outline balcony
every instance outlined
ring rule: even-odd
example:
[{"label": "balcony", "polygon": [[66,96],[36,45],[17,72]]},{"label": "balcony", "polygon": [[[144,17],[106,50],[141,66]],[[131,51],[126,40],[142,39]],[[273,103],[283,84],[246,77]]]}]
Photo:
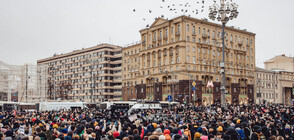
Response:
[{"label": "balcony", "polygon": [[162,39],[162,37],[160,37],[159,36],[158,41],[161,41]]},{"label": "balcony", "polygon": [[194,32],[193,31],[192,36],[196,36],[196,33]]},{"label": "balcony", "polygon": [[169,37],[166,35],[164,35],[163,38],[165,40]]},{"label": "balcony", "polygon": [[176,34],[174,35],[179,36],[180,34],[180,32],[176,32]]},{"label": "balcony", "polygon": [[207,38],[209,37],[205,34],[202,34],[202,38],[206,39]]},{"label": "balcony", "polygon": [[239,41],[238,44],[240,46],[244,45],[243,44],[243,41]]},{"label": "balcony", "polygon": [[156,42],[156,38],[153,38],[152,42],[154,42],[152,43]]},{"label": "balcony", "polygon": [[216,40],[216,37],[214,36],[213,35],[212,40]]}]

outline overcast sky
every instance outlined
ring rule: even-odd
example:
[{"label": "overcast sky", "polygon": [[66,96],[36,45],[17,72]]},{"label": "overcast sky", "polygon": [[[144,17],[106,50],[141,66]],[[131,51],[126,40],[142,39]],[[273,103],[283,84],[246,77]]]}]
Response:
[{"label": "overcast sky", "polygon": [[[0,0],[0,60],[10,64],[14,64],[21,65],[27,63],[35,64],[38,59],[50,57],[55,53],[57,54],[70,52],[76,49],[91,47],[101,43],[109,43],[123,46],[140,40],[139,30],[144,28],[148,24],[152,24],[154,18],[163,15],[167,18],[172,18],[184,14],[180,12],[176,13],[168,11],[166,7],[172,3],[180,4],[188,2],[191,6],[189,11],[192,17],[199,18],[208,17],[208,8],[212,3],[213,0],[205,0],[205,10],[201,14],[201,4],[197,4],[197,0],[165,0],[164,4],[162,0]],[[264,61],[277,55],[284,54],[294,56],[293,46],[294,20],[293,16],[294,12],[294,0],[234,0],[239,6],[239,17],[228,23],[229,26],[237,26],[243,29],[256,33],[256,54],[257,66],[262,67]],[[200,10],[198,15],[191,12],[193,8]],[[148,13],[150,8],[153,13]],[[136,8],[136,12],[132,11]]]}]

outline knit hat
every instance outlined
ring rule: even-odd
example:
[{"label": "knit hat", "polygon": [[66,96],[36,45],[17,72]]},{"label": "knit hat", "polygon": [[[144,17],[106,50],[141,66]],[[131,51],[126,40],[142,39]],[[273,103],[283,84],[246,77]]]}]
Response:
[{"label": "knit hat", "polygon": [[222,132],[223,130],[223,129],[220,125],[217,129],[217,131]]},{"label": "knit hat", "polygon": [[235,127],[235,124],[233,123],[230,124],[231,127]]},{"label": "knit hat", "polygon": [[168,134],[169,136],[170,134],[170,130],[169,129],[165,129],[164,131],[164,135]]},{"label": "knit hat", "polygon": [[162,133],[162,132],[161,128],[157,128],[155,131],[158,133]]},{"label": "knit hat", "polygon": [[166,137],[164,135],[160,135],[159,138],[159,140],[166,140]]},{"label": "knit hat", "polygon": [[165,135],[166,140],[172,140],[170,135],[168,134]]},{"label": "knit hat", "polygon": [[118,131],[115,131],[113,134],[113,135],[115,138],[119,136],[120,135]]},{"label": "knit hat", "polygon": [[240,123],[241,121],[239,118],[236,122],[236,123]]},{"label": "knit hat", "polygon": [[59,125],[55,124],[54,123],[53,128],[57,128],[56,129],[59,127],[57,126]]},{"label": "knit hat", "polygon": [[156,128],[157,128],[157,124],[156,123],[152,123],[153,127]]},{"label": "knit hat", "polygon": [[194,138],[200,138],[201,134],[198,132],[197,131],[194,135]]},{"label": "knit hat", "polygon": [[39,127],[43,127],[43,124],[41,123],[39,123]]},{"label": "knit hat", "polygon": [[98,124],[98,122],[96,122],[95,121],[94,126],[97,126]]},{"label": "knit hat", "polygon": [[68,131],[67,129],[62,129],[62,131],[61,132],[65,134],[69,132]]},{"label": "knit hat", "polygon": [[208,136],[201,136],[200,139],[203,140],[208,140]]}]

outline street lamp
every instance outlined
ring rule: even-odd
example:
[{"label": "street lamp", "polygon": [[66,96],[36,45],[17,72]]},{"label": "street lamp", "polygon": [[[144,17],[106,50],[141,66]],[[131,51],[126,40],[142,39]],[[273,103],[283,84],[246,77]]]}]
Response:
[{"label": "street lamp", "polygon": [[237,11],[238,5],[235,3],[225,2],[229,0],[220,0],[220,5],[219,5],[215,3],[209,8],[210,12],[209,14],[209,18],[213,20],[217,19],[217,21],[221,21],[222,23],[222,41],[223,45],[222,48],[222,52],[223,62],[220,63],[221,69],[222,69],[221,72],[223,76],[223,81],[221,89],[222,91],[222,105],[225,106],[225,33],[224,29],[226,24],[229,20],[232,20],[238,16],[239,12]]},{"label": "street lamp", "polygon": [[259,93],[257,94],[259,98],[259,104],[261,104],[261,94],[260,89],[262,85],[261,84],[261,79],[257,79],[257,84],[259,88]]}]

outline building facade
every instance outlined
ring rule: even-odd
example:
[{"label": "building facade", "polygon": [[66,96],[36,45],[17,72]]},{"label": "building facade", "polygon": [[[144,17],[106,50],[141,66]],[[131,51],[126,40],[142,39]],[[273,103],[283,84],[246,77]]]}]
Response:
[{"label": "building facade", "polygon": [[36,65],[29,64],[21,65],[11,65],[0,61],[0,93],[1,95],[0,100],[3,101],[24,102],[39,102],[41,99],[38,93],[37,92],[36,69]]},{"label": "building facade", "polygon": [[275,56],[275,57],[268,60],[264,62],[265,69],[272,70],[279,70],[291,72],[294,72],[294,57],[288,57],[284,54],[281,55],[277,56]]},{"label": "building facade", "polygon": [[122,60],[121,47],[113,45],[107,44],[102,44],[86,49],[76,50],[72,52],[38,60],[38,76],[40,80],[38,86],[39,91],[45,93],[47,100],[69,100],[90,102],[107,101],[113,101],[122,100],[121,89],[122,88],[121,83],[122,80],[121,77],[122,72],[121,71]]},{"label": "building facade", "polygon": [[[140,31],[141,35],[141,43],[129,47],[123,48],[123,64],[122,68],[123,86],[123,100],[140,99],[145,99],[165,101],[170,94],[172,98],[181,102],[186,101],[192,103],[205,105],[215,103],[220,103],[220,87],[221,83],[220,66],[222,59],[221,34],[221,25],[185,16],[181,16],[170,20],[159,18],[149,27]],[[255,34],[245,30],[241,30],[231,27],[226,27],[225,44],[226,44],[225,55],[226,60],[225,64],[226,70],[226,103],[246,104],[253,101],[254,95],[255,52]],[[192,85],[193,80],[197,83],[195,87],[195,96]],[[212,82],[214,87],[207,87],[208,82]]]},{"label": "building facade", "polygon": [[[255,93],[255,102],[260,104],[261,103],[274,103],[290,105],[293,104],[293,100],[294,80],[294,72],[290,72],[278,70],[269,70],[260,68],[256,68]],[[259,97],[258,93],[260,93]]]},{"label": "building facade", "polygon": [[262,104],[260,103],[266,102],[275,103],[281,100],[281,94],[279,94],[278,90],[278,86],[279,80],[278,78],[279,76],[277,72],[256,67],[256,73],[255,71],[256,76],[255,85],[255,103]]}]

